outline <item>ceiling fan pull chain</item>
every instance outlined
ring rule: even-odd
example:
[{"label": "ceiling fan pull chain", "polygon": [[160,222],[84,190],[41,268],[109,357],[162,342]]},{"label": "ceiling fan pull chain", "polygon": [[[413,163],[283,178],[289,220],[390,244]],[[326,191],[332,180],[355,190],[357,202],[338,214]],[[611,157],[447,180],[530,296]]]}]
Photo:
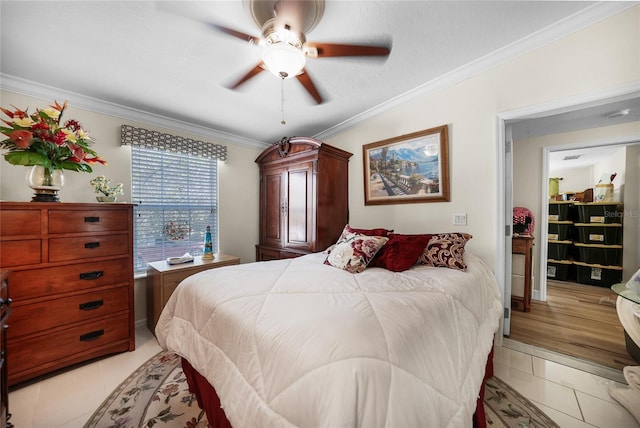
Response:
[{"label": "ceiling fan pull chain", "polygon": [[284,76],[281,80],[281,112],[282,116],[281,123],[282,125],[286,125],[286,123],[284,115],[284,105],[285,101],[284,94],[284,84],[285,80]]}]

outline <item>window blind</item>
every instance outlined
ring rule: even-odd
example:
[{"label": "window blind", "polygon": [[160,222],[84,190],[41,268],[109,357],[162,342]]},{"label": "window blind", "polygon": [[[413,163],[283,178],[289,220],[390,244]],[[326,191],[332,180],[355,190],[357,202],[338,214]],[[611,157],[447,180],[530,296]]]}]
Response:
[{"label": "window blind", "polygon": [[148,262],[181,256],[188,251],[193,256],[202,254],[204,245],[204,234],[207,224],[211,227],[214,254],[218,250],[217,159],[148,148],[132,143],[132,202],[137,204],[134,211],[134,248],[135,252],[134,269],[138,271],[146,270]]}]

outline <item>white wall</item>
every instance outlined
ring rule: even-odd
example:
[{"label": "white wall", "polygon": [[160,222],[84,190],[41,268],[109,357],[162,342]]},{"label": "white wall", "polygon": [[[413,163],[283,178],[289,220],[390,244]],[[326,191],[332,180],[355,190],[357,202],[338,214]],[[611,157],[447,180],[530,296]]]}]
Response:
[{"label": "white wall", "polygon": [[[404,232],[466,231],[474,236],[467,247],[492,267],[496,264],[495,256],[498,233],[496,225],[498,193],[496,189],[497,177],[497,135],[496,118],[499,113],[557,100],[605,90],[638,81],[640,74],[640,7],[636,6],[589,27],[452,86],[416,98],[376,117],[359,123],[350,129],[326,139],[326,142],[354,153],[350,163],[350,222],[357,226],[384,226]],[[451,191],[451,202],[376,206],[364,206],[362,145],[389,138],[437,126],[449,124]],[[465,227],[452,226],[452,213],[467,212],[469,224]]]},{"label": "white wall", "polygon": [[[563,179],[559,181],[559,193],[572,193],[583,192],[584,190],[593,186],[592,178],[593,174],[592,167],[588,166],[588,167],[549,169],[548,176],[554,178],[558,177]],[[515,163],[516,151],[517,147],[514,143],[514,161]],[[519,171],[517,169],[514,164],[514,171]]]},{"label": "white wall", "polygon": [[[219,164],[218,188],[220,205],[219,218],[219,251],[240,257],[242,263],[255,261],[255,246],[258,236],[259,170],[254,161],[260,153],[261,149],[230,144],[223,141],[211,141],[212,142],[226,145],[228,149],[228,162]],[[75,108],[71,104],[63,117],[76,119],[88,130],[95,141],[94,148],[100,156],[108,161],[108,166],[95,166],[93,174],[65,171],[65,184],[59,195],[62,202],[96,202],[93,190],[88,181],[98,175],[104,175],[116,182],[124,182],[125,194],[119,197],[119,201],[131,203],[131,171],[130,148],[120,146],[120,125],[125,124],[146,128],[203,141],[209,141],[202,137],[131,121],[124,118],[115,117]],[[32,192],[25,182],[26,171],[30,168],[12,165],[1,159],[0,164],[0,200],[11,201],[31,201]],[[1,90],[1,105],[6,108],[12,105],[33,112],[36,107],[44,107],[55,101],[34,98]],[[135,288],[135,317],[138,322],[146,317],[146,294],[144,278],[136,280]]]},{"label": "white wall", "polygon": [[602,179],[602,184],[609,184],[610,176],[614,173],[617,174],[613,181],[614,189],[613,200],[619,202],[624,202],[624,196],[621,191],[624,187],[625,180],[626,148],[622,147],[609,155],[603,158],[593,167],[592,186],[595,186]]}]

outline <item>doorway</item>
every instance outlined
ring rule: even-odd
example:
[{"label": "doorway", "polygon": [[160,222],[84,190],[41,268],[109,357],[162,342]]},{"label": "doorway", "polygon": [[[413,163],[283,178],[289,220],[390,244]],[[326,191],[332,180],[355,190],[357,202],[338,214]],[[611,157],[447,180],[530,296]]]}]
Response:
[{"label": "doorway", "polygon": [[[507,229],[507,233],[498,238],[497,260],[504,260],[504,267],[496,266],[496,274],[505,287],[505,321],[509,321],[510,311],[511,241],[509,211],[515,206],[524,205],[517,199],[521,196],[514,193],[509,194],[512,185],[517,189],[517,181],[523,178],[534,184],[535,190],[530,193],[535,195],[532,210],[535,214],[536,228],[535,274],[534,299],[543,301],[547,300],[546,291],[546,265],[539,260],[546,260],[546,245],[540,244],[546,241],[546,227],[547,206],[548,198],[542,198],[548,191],[548,176],[549,166],[546,157],[549,153],[577,147],[578,143],[570,143],[557,140],[538,145],[524,146],[531,152],[527,155],[529,160],[527,168],[517,167],[517,174],[513,174],[511,164],[513,153],[508,152],[512,141],[516,144],[521,140],[531,140],[546,135],[574,133],[579,136],[578,142],[585,148],[619,145],[640,141],[640,129],[637,124],[640,119],[640,99],[637,91],[629,90],[622,90],[605,99],[586,99],[581,103],[569,103],[555,102],[546,107],[534,107],[498,116],[499,122],[499,144],[500,148],[498,164],[504,169],[504,183],[499,178],[499,189],[504,192],[504,200],[500,200],[498,212],[505,216],[498,222],[498,231]],[[619,111],[620,102],[630,104],[633,114],[611,115],[612,112]],[[503,331],[508,332],[508,323]],[[512,133],[512,140],[506,137]],[[587,119],[590,113],[593,118]],[[505,347],[509,340],[505,339]]]}]

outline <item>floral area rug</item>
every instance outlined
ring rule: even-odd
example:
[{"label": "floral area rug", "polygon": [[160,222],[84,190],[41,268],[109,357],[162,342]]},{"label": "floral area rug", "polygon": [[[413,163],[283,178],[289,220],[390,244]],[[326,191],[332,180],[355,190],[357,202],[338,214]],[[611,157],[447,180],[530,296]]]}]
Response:
[{"label": "floral area rug", "polygon": [[486,381],[484,405],[486,415],[487,427],[492,428],[559,428],[559,425],[554,422],[531,402],[501,380],[494,376]]},{"label": "floral area rug", "polygon": [[200,428],[205,428],[209,427],[204,411],[199,408],[195,396],[189,392],[187,381],[182,369],[179,356],[170,352],[161,352],[145,363],[134,372],[114,390],[84,426],[84,428],[139,428],[143,427]]},{"label": "floral area rug", "polygon": [[[144,427],[199,428],[210,428],[205,413],[199,408],[195,396],[189,392],[187,381],[182,369],[179,356],[170,352],[160,352],[141,366],[116,388],[86,423],[83,428],[140,428]],[[559,428],[559,426],[533,404],[495,376],[487,380],[484,404],[488,428]]]}]

